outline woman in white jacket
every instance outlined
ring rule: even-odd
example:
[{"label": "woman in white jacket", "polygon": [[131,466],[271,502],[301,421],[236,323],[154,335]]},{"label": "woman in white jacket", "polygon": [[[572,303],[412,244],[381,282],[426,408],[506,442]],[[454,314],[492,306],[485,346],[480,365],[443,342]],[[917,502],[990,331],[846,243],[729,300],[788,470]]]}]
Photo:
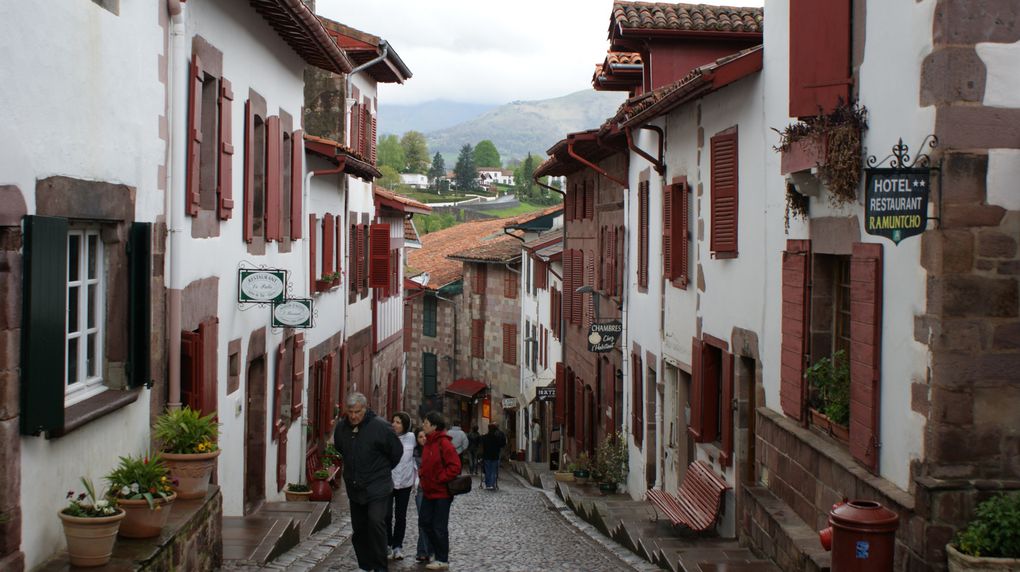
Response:
[{"label": "woman in white jacket", "polygon": [[403,558],[402,547],[406,526],[406,516],[410,495],[416,483],[417,475],[413,460],[413,451],[416,443],[414,434],[410,430],[410,416],[404,412],[397,412],[392,417],[392,425],[403,447],[403,453],[399,462],[392,471],[393,491],[389,508],[386,519],[389,549],[389,557],[398,560]]}]

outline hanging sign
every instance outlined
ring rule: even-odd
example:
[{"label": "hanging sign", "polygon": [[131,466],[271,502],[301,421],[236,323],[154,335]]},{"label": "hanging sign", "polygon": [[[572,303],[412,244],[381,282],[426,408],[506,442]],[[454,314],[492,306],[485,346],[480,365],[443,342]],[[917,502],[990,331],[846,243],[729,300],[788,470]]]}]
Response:
[{"label": "hanging sign", "polygon": [[869,234],[888,238],[898,245],[904,239],[921,234],[927,228],[930,181],[930,169],[926,168],[896,169],[890,168],[874,168],[866,170],[865,205],[865,230]]},{"label": "hanging sign", "polygon": [[617,320],[612,321],[597,322],[590,325],[588,337],[588,352],[604,353],[612,350],[615,346],[622,333],[622,323]]},{"label": "hanging sign", "polygon": [[283,301],[286,288],[287,278],[285,270],[271,269],[239,269],[238,274],[238,303],[266,303]]},{"label": "hanging sign", "polygon": [[516,409],[518,406],[518,402],[517,398],[502,398],[501,404],[503,409]]},{"label": "hanging sign", "polygon": [[273,303],[272,316],[272,327],[277,328],[283,327],[296,328],[309,328],[313,327],[312,323],[313,309],[313,301],[309,298],[295,298]]},{"label": "hanging sign", "polygon": [[555,400],[556,396],[556,389],[555,385],[551,385],[547,387],[536,387],[536,396],[539,401],[551,401]]}]

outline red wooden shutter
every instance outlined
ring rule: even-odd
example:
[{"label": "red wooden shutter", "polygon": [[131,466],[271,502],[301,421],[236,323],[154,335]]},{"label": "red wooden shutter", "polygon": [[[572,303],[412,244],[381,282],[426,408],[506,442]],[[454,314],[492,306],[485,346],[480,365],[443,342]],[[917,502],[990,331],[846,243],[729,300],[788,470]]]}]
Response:
[{"label": "red wooden shutter", "polygon": [[350,252],[350,265],[348,269],[349,282],[348,289],[351,294],[355,294],[359,288],[359,277],[358,252],[357,248],[358,242],[358,236],[360,225],[350,225],[350,236],[348,244],[348,248]]},{"label": "red wooden shutter", "polygon": [[302,165],[303,155],[303,133],[301,129],[293,131],[291,139],[292,145],[290,193],[291,211],[291,221],[290,236],[292,240],[300,239],[302,235],[302,216],[301,218],[303,195],[303,169]]},{"label": "red wooden shutter", "polygon": [[573,220],[573,207],[574,195],[576,191],[576,182],[564,193],[564,213],[565,221],[569,222]]},{"label": "red wooden shutter", "polygon": [[780,405],[786,415],[797,420],[803,420],[806,389],[804,379],[809,304],[808,291],[810,251],[810,240],[787,240],[787,250],[783,253],[782,266],[782,301],[780,393]]},{"label": "red wooden shutter", "polygon": [[832,0],[821,2],[814,0],[790,0],[790,17],[789,72],[790,86],[789,113],[791,117],[802,117],[828,113],[834,110],[840,102],[849,103],[851,76],[851,0]]},{"label": "red wooden shutter", "polygon": [[199,333],[201,340],[202,368],[201,389],[201,410],[204,416],[217,412],[217,382],[218,378],[217,374],[218,358],[217,354],[218,332],[218,318],[212,317],[199,324]]},{"label": "red wooden shutter", "polygon": [[367,292],[369,279],[368,272],[368,242],[369,224],[359,224],[358,241],[358,252],[359,280],[358,289],[359,293],[364,294]]},{"label": "red wooden shutter", "polygon": [[554,418],[554,425],[559,426],[564,425],[565,419],[566,386],[565,379],[565,369],[563,363],[557,362],[555,365],[555,396],[553,416]]},{"label": "red wooden shutter", "polygon": [[676,264],[674,273],[678,279],[678,286],[683,289],[687,288],[690,276],[689,272],[690,232],[689,224],[690,214],[690,200],[691,188],[687,183],[683,183],[679,188],[674,201],[679,203],[679,208],[674,204],[677,215],[674,225],[678,227],[673,247]]},{"label": "red wooden shutter", "polygon": [[582,320],[584,310],[583,301],[583,295],[576,292],[576,289],[584,285],[584,273],[585,269],[584,254],[582,250],[574,250],[572,289],[571,295],[574,299],[572,305],[572,310],[575,324],[580,324]]},{"label": "red wooden shutter", "polygon": [[361,132],[360,128],[361,124],[361,103],[355,103],[352,107],[350,114],[350,129],[349,146],[357,155],[361,155],[360,150]]},{"label": "red wooden shutter", "polygon": [[510,365],[517,365],[517,324],[510,324],[503,324],[503,362]]},{"label": "red wooden shutter", "polygon": [[721,439],[720,465],[729,467],[733,461],[733,428],[734,422],[733,399],[734,386],[733,371],[734,358],[733,354],[723,351],[720,381],[722,385],[721,392]]},{"label": "red wooden shutter", "polygon": [[322,253],[321,276],[333,273],[335,224],[335,216],[327,212],[323,217],[322,240]]},{"label": "red wooden shutter", "polygon": [[282,491],[287,481],[287,432],[285,427],[281,427],[277,429],[277,453],[276,476],[277,492]]},{"label": "red wooden shutter", "polygon": [[344,253],[342,246],[342,238],[344,231],[340,215],[337,215],[335,223],[335,272],[342,273]]},{"label": "red wooden shutter", "polygon": [[309,213],[308,217],[309,221],[309,238],[308,242],[309,260],[309,293],[313,293],[317,290],[315,283],[318,276],[317,269],[317,221],[314,213]]},{"label": "red wooden shutter", "polygon": [[370,274],[370,288],[386,288],[389,282],[390,268],[390,225],[383,223],[370,225],[370,255],[371,259]]},{"label": "red wooden shutter", "polygon": [[254,234],[254,206],[256,189],[254,176],[256,160],[255,155],[255,117],[250,99],[245,104],[245,141],[244,164],[244,195],[243,237],[246,242],[252,242]]},{"label": "red wooden shutter", "polygon": [[189,113],[187,118],[188,126],[186,191],[185,196],[185,212],[191,216],[197,216],[200,206],[200,167],[201,147],[203,136],[201,129],[202,107],[202,97],[204,73],[199,56],[195,53],[191,62],[189,80],[189,100],[190,104]]},{"label": "red wooden shutter", "polygon": [[282,416],[283,411],[282,402],[286,371],[285,373],[283,366],[286,349],[285,341],[280,343],[277,349],[276,356],[275,373],[273,387],[272,431],[271,432],[274,441],[280,433],[280,429],[283,425]]},{"label": "red wooden shutter", "polygon": [[590,219],[594,219],[595,193],[594,183],[591,185],[586,185],[585,218]]},{"label": "red wooden shutter", "polygon": [[716,258],[732,258],[737,256],[738,205],[738,156],[736,127],[711,138],[711,251]]},{"label": "red wooden shutter", "polygon": [[692,345],[692,370],[691,391],[689,401],[689,406],[691,415],[688,425],[688,432],[695,442],[704,442],[706,433],[704,419],[705,386],[704,381],[704,359],[705,347],[703,341],[697,338],[693,338]]},{"label": "red wooden shutter", "polygon": [[365,141],[367,138],[367,131],[368,127],[366,122],[367,116],[366,104],[359,105],[358,126],[358,131],[359,137],[356,148],[360,156],[367,160],[369,158],[368,151],[365,145]]},{"label": "red wooden shutter", "polygon": [[663,194],[663,218],[662,241],[662,253],[664,274],[667,280],[673,279],[673,262],[672,258],[673,252],[672,236],[673,222],[673,203],[674,185],[670,185]]},{"label": "red wooden shutter", "polygon": [[638,195],[639,217],[638,224],[639,228],[638,245],[638,286],[641,288],[648,288],[649,258],[649,181],[644,181],[639,184]]},{"label": "red wooden shutter", "polygon": [[182,374],[181,393],[182,404],[187,406],[196,411],[201,411],[201,396],[202,378],[204,371],[203,362],[202,341],[199,333],[191,331],[181,331],[181,370]]},{"label": "red wooden shutter", "polygon": [[368,143],[370,151],[370,159],[372,164],[375,165],[377,161],[377,149],[376,142],[377,120],[375,114],[370,114],[370,122],[371,126],[370,133],[370,139]]},{"label": "red wooden shutter", "polygon": [[883,251],[881,243],[853,243],[850,274],[851,332],[850,371],[851,375],[850,406],[850,452],[855,458],[874,472],[878,470],[880,388],[881,368],[881,336],[883,288]]},{"label": "red wooden shutter", "polygon": [[304,333],[296,333],[294,336],[293,349],[293,363],[291,380],[292,382],[292,402],[290,419],[291,423],[300,418],[302,412],[305,370]]},{"label": "red wooden shutter", "polygon": [[563,291],[566,295],[565,304],[562,310],[562,319],[572,323],[573,321],[573,312],[572,308],[573,298],[570,292],[572,292],[573,274],[573,250],[565,250],[562,257],[563,269]]},{"label": "red wooden shutter", "polygon": [[471,338],[471,345],[472,357],[479,358],[484,358],[484,320],[480,319],[472,319]]},{"label": "red wooden shutter", "polygon": [[506,269],[504,277],[504,297],[510,299],[516,299],[517,297],[518,275],[508,269]]},{"label": "red wooden shutter", "polygon": [[270,116],[266,122],[266,188],[265,217],[266,241],[282,240],[281,217],[281,160],[282,134],[279,116]]},{"label": "red wooden shutter", "polygon": [[409,352],[412,348],[413,336],[413,313],[414,303],[405,301],[404,306],[404,315],[403,348],[405,352]]},{"label": "red wooden shutter", "polygon": [[632,422],[633,426],[632,430],[637,447],[641,447],[643,442],[644,424],[643,413],[644,407],[643,384],[643,366],[641,358],[635,354],[632,354]]},{"label": "red wooden shutter", "polygon": [[234,97],[230,81],[221,77],[218,101],[218,119],[219,123],[218,134],[218,217],[222,220],[227,220],[231,218],[234,201],[232,195],[232,163],[234,152],[234,147],[232,143],[232,102]]}]

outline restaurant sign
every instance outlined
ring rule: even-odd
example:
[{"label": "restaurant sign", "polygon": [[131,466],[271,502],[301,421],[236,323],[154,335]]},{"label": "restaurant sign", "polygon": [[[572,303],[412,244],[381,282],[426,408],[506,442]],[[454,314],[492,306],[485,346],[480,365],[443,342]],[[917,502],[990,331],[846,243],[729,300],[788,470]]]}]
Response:
[{"label": "restaurant sign", "polygon": [[896,169],[890,168],[866,169],[865,228],[867,233],[888,238],[897,244],[907,238],[921,234],[927,227],[930,183],[930,169],[924,168]]},{"label": "restaurant sign", "polygon": [[598,353],[604,353],[612,350],[615,346],[622,333],[622,323],[617,320],[612,321],[597,322],[590,325],[588,337],[588,351]]},{"label": "restaurant sign", "polygon": [[287,282],[287,271],[276,269],[239,269],[238,274],[238,303],[267,303],[283,301]]},{"label": "restaurant sign", "polygon": [[272,320],[272,327],[277,328],[283,327],[294,328],[309,328],[313,327],[313,301],[309,298],[293,298],[279,302],[273,303]]}]

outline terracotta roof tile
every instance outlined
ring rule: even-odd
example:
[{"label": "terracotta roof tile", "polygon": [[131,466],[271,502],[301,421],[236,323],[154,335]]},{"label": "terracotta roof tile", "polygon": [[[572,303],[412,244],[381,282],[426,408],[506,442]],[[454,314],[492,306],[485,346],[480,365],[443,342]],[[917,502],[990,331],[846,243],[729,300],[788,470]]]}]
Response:
[{"label": "terracotta roof tile", "polygon": [[632,2],[614,2],[612,13],[612,26],[625,30],[704,31],[746,33],[763,33],[763,9],[755,7],[712,6],[703,4]]},{"label": "terracotta roof tile", "polygon": [[405,219],[404,224],[404,238],[405,242],[409,242],[420,243],[420,238],[417,231],[416,227],[413,223],[412,219]]},{"label": "terracotta roof tile", "polygon": [[349,72],[353,66],[345,53],[331,40],[323,27],[309,8],[300,0],[249,0],[251,5],[267,22],[307,63],[338,74]]},{"label": "terracotta roof tile", "polygon": [[[452,255],[462,256],[476,249],[508,240],[516,244],[517,253],[520,254],[520,241],[503,233],[505,225],[515,223],[523,217],[511,217],[467,222],[445,229],[427,234],[421,236],[422,248],[410,252],[408,256],[408,265],[416,272],[428,272],[430,276],[427,288],[434,291],[463,277],[463,261],[448,258]],[[494,253],[502,250],[502,245],[491,246]]]},{"label": "terracotta roof tile", "polygon": [[610,66],[614,64],[633,65],[641,65],[643,61],[640,53],[634,52],[611,52],[613,51],[607,53],[603,66]]},{"label": "terracotta roof tile", "polygon": [[394,192],[378,186],[374,186],[373,191],[377,198],[380,198],[395,202],[404,207],[402,210],[416,212],[422,214],[426,214],[432,211],[431,207],[425,204]]},{"label": "terracotta roof tile", "polygon": [[343,160],[344,173],[352,175],[369,182],[381,176],[380,172],[367,160],[346,146],[330,139],[310,135],[306,133],[304,136],[306,152],[314,153],[338,165]]}]

